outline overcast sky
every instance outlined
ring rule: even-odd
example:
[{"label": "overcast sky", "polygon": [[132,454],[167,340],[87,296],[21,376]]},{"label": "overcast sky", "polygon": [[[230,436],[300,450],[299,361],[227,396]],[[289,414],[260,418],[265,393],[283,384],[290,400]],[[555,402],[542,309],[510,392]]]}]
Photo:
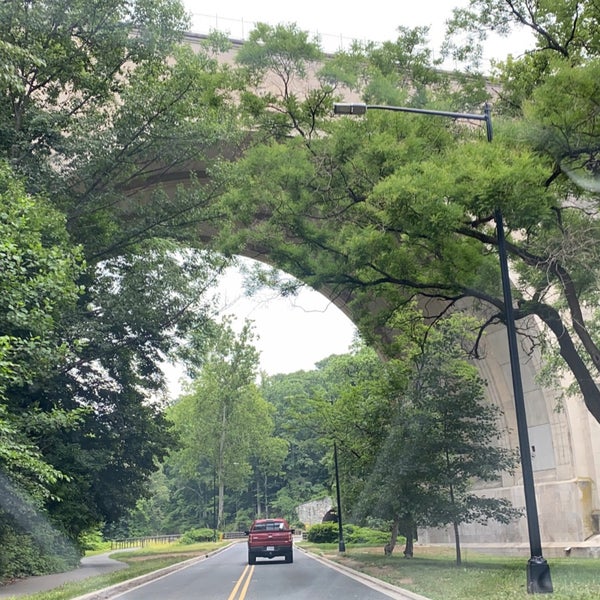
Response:
[{"label": "overcast sky", "polygon": [[296,298],[281,298],[273,290],[265,290],[250,298],[244,295],[242,277],[237,270],[233,269],[223,279],[219,292],[221,296],[223,313],[235,315],[241,325],[246,319],[254,322],[255,333],[260,337],[256,345],[261,353],[261,369],[270,374],[293,372],[299,370],[312,370],[316,362],[333,354],[342,354],[347,352],[354,338],[355,328],[352,322],[333,304],[320,294],[309,288],[304,288]]},{"label": "overcast sky", "polygon": [[[299,28],[320,36],[323,49],[331,53],[355,39],[382,42],[396,39],[398,26],[429,26],[433,49],[439,48],[443,34],[445,21],[451,14],[452,7],[461,4],[460,0],[429,0],[407,1],[371,0],[363,4],[356,2],[322,2],[315,0],[305,0],[299,3],[268,0],[184,0],[184,4],[193,17],[192,31],[196,33],[209,33],[213,28],[225,32],[232,38],[245,39],[256,21],[272,24],[295,23]],[[354,337],[355,328],[349,319],[338,309],[318,293],[307,290],[295,299],[275,298],[271,292],[266,292],[253,299],[244,297],[240,276],[233,271],[224,281],[221,291],[227,313],[235,314],[240,321],[251,319],[260,338],[257,345],[261,355],[261,369],[271,374],[313,369],[315,363],[329,355],[347,352]],[[495,41],[488,52],[503,58],[509,51],[515,53],[525,42],[517,36],[508,41]]]},{"label": "overcast sky", "polygon": [[[281,298],[273,290],[265,290],[252,297],[247,297],[244,292],[243,277],[238,269],[232,268],[223,276],[217,292],[223,315],[232,315],[236,320],[233,326],[240,330],[245,321],[252,321],[257,340],[254,345],[260,351],[260,370],[270,375],[314,369],[316,363],[330,355],[347,353],[355,337],[356,327],[339,309],[320,294],[309,288],[304,288],[298,296],[293,298]],[[181,392],[182,370],[166,363],[164,367],[168,378],[171,396],[176,398]],[[240,256],[239,261],[254,262]]]},{"label": "overcast sky", "polygon": [[[379,42],[396,40],[398,26],[426,26],[430,28],[431,45],[434,52],[438,51],[442,40],[446,21],[450,17],[453,7],[467,6],[468,0],[397,0],[393,2],[386,0],[371,0],[363,3],[356,1],[332,1],[304,0],[300,2],[290,2],[266,0],[182,0],[192,17],[192,30],[196,33],[208,33],[212,28],[228,33],[231,38],[245,39],[256,22],[264,22],[274,25],[284,23],[295,23],[301,29],[320,36],[322,46],[325,51],[332,52],[346,46],[354,39]],[[528,35],[522,32],[511,36],[510,40],[503,38],[493,39],[486,47],[486,57],[503,57],[510,52],[517,55],[527,46]]]}]

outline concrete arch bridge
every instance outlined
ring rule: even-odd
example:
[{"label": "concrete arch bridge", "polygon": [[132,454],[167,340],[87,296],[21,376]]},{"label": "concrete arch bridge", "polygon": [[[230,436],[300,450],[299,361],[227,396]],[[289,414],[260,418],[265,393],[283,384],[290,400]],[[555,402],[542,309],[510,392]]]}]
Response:
[{"label": "concrete arch bridge", "polygon": [[[543,387],[535,380],[544,360],[537,349],[529,348],[530,352],[521,352],[521,366],[537,501],[542,544],[549,542],[571,544],[583,541],[600,532],[600,499],[598,488],[600,477],[600,425],[593,419],[580,398],[570,398],[563,401],[562,410],[557,411],[558,399],[555,391]],[[517,428],[506,330],[499,325],[488,330],[484,343],[484,358],[477,363],[482,376],[487,381],[488,400],[503,409],[504,423],[502,444],[509,448],[518,447]],[[470,525],[461,527],[462,542],[499,542],[519,544],[528,541],[527,519],[523,517],[518,521],[505,526],[491,522],[488,526]],[[149,199],[158,187],[170,194],[180,185],[187,185],[191,171],[200,179],[207,178],[203,165],[190,163],[176,170],[170,170],[145,181],[143,188],[130,190],[140,197]],[[518,471],[513,475],[504,474],[499,481],[480,489],[485,495],[509,498],[515,507],[525,507],[522,474]],[[322,287],[319,291],[355,322],[357,317],[350,305],[350,295]],[[264,248],[247,246],[240,254],[276,267],[278,261]],[[452,542],[450,532],[437,530],[422,532],[420,540]],[[197,238],[208,244],[217,232],[204,224],[196,233]],[[187,40],[192,46],[198,43],[202,36],[189,35]],[[528,325],[535,332],[537,325],[532,319]],[[235,48],[223,60],[231,60],[235,52]],[[348,96],[349,101],[358,100]]]}]

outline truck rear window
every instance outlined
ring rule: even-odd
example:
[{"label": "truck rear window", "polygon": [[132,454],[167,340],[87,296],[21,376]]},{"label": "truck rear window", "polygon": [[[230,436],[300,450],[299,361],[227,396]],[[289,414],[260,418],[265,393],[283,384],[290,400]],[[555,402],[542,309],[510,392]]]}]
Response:
[{"label": "truck rear window", "polygon": [[269,522],[267,523],[256,523],[253,528],[253,531],[274,531],[283,530],[285,527],[284,523],[280,522]]}]

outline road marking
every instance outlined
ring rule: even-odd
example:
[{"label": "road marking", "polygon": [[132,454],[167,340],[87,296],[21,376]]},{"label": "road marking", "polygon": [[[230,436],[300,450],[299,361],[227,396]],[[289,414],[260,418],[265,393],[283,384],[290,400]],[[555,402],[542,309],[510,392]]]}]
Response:
[{"label": "road marking", "polygon": [[[255,566],[246,565],[246,566],[241,576],[236,583],[232,591],[227,600],[242,600],[245,598],[249,584],[254,572]],[[239,596],[236,596],[240,587],[244,583]]]},{"label": "road marking", "polygon": [[242,600],[245,598],[251,578],[252,578],[255,567],[256,566],[251,566],[249,574],[245,582],[241,592],[238,600]]}]

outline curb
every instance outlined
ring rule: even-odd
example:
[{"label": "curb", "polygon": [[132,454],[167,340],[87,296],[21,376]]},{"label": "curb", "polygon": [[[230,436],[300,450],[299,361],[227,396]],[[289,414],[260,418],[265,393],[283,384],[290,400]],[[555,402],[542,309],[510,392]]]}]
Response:
[{"label": "curb", "polygon": [[396,600],[430,600],[429,598],[399,587],[393,585],[381,580],[326,558],[315,554],[297,545],[296,549],[300,550],[312,559],[319,561],[336,570],[352,578],[362,582],[376,589],[384,589],[391,593],[390,597]]}]

